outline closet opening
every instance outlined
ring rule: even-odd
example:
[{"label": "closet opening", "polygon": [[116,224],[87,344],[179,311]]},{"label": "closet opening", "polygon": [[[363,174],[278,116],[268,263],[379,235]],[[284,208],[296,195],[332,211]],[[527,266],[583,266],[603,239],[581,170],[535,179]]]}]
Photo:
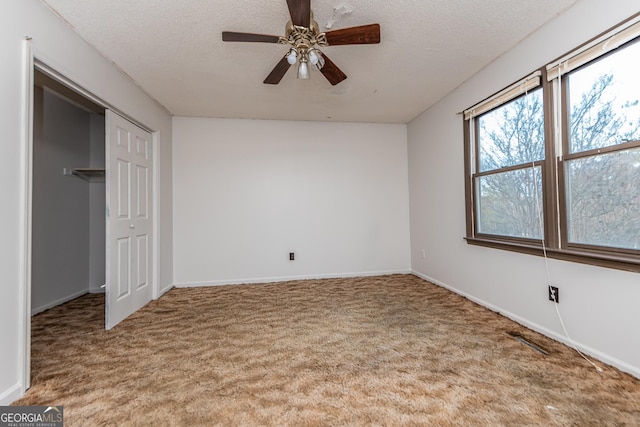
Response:
[{"label": "closet opening", "polygon": [[105,286],[106,244],[105,239],[106,211],[105,164],[105,109],[35,68],[34,73],[33,104],[32,197],[31,270],[31,316],[89,293],[104,294]]},{"label": "closet opening", "polygon": [[31,316],[89,293],[105,294],[105,202],[106,198],[105,181],[105,109],[79,94],[35,68],[33,94],[33,153],[32,176],[31,291]]}]

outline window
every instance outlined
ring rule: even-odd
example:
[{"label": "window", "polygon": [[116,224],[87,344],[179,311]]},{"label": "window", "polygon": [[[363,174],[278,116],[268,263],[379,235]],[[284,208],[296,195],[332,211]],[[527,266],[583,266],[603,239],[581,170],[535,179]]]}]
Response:
[{"label": "window", "polygon": [[541,224],[541,207],[542,187],[541,162],[544,158],[544,120],[541,89],[531,92],[479,116],[477,120],[477,173],[473,175],[477,201],[476,210],[478,233],[483,234],[538,239],[542,239]]},{"label": "window", "polygon": [[623,24],[473,107],[465,111],[465,165],[467,205],[467,239],[469,243],[536,254],[546,253],[552,257],[636,271],[640,271],[640,82],[635,64],[640,56],[640,15]]},{"label": "window", "polygon": [[640,249],[640,143],[640,82],[634,69],[640,54],[640,42],[635,42],[566,75],[568,118],[568,133],[564,169],[566,192],[565,196],[567,243],[633,249]]}]

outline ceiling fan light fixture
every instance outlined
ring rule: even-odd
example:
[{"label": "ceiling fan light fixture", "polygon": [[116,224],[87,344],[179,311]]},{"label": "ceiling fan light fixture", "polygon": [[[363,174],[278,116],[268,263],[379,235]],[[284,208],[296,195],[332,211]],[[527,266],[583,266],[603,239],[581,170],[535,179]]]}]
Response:
[{"label": "ceiling fan light fixture", "polygon": [[300,63],[298,69],[297,78],[300,79],[309,79],[310,77],[307,59],[303,57],[300,59]]},{"label": "ceiling fan light fixture", "polygon": [[318,64],[319,60],[319,58],[317,54],[315,49],[311,49],[309,52],[308,57],[309,55],[309,62],[314,66]]},{"label": "ceiling fan light fixture", "polygon": [[287,61],[290,65],[294,65],[297,61],[297,53],[295,49],[291,49],[287,55],[286,54],[287,60]]}]

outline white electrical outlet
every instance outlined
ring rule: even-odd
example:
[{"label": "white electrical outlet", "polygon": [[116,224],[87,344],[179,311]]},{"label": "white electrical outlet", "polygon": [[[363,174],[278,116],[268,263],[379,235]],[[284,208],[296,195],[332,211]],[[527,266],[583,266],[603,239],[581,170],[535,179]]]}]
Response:
[{"label": "white electrical outlet", "polygon": [[421,254],[422,254],[422,258],[425,259],[426,259],[426,253],[425,249],[422,249]]}]

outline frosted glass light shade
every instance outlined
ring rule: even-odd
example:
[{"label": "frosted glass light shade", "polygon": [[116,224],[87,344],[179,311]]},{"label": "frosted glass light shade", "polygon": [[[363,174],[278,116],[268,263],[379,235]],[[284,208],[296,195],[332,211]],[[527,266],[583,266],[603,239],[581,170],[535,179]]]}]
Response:
[{"label": "frosted glass light shade", "polygon": [[295,64],[297,60],[297,55],[296,51],[292,49],[287,56],[287,62],[291,65]]},{"label": "frosted glass light shade", "polygon": [[306,61],[301,61],[299,65],[297,77],[300,79],[309,79],[309,70],[308,65]]},{"label": "frosted glass light shade", "polygon": [[316,50],[310,50],[309,53],[309,61],[312,65],[316,65],[317,64],[319,60],[318,56],[315,51]]}]

